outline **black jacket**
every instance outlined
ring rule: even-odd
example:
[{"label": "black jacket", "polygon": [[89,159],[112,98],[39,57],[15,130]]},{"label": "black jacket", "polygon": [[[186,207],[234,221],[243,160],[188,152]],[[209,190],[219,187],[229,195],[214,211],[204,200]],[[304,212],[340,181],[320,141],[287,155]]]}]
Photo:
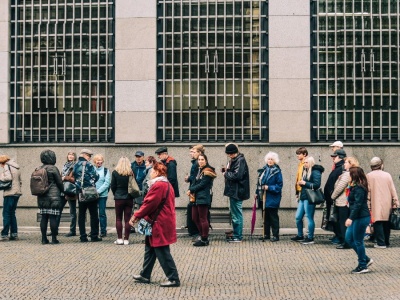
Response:
[{"label": "black jacket", "polygon": [[334,190],[334,186],[337,180],[342,173],[344,169],[343,164],[344,166],[344,160],[341,160],[335,164],[335,169],[330,173],[326,183],[324,187],[324,198],[327,202],[328,204],[332,204],[333,202],[331,196]]},{"label": "black jacket", "polygon": [[322,173],[324,172],[324,168],[320,165],[314,165],[312,168],[310,179],[304,178],[305,184],[302,188],[300,194],[299,198],[300,200],[304,200],[308,198],[307,196],[306,189],[312,189],[317,190],[321,185],[321,181]]},{"label": "black jacket", "polygon": [[368,191],[363,188],[364,187],[358,186],[352,187],[349,195],[348,198],[350,213],[349,219],[353,220],[362,218],[370,216],[370,214],[367,203]]},{"label": "black jacket", "polygon": [[56,156],[54,152],[49,150],[46,150],[41,153],[41,161],[43,165],[47,172],[49,186],[49,190],[43,195],[37,196],[38,206],[39,208],[52,209],[61,209],[62,204],[61,195],[64,190],[62,180],[59,169],[55,166],[56,160]]},{"label": "black jacket", "polygon": [[198,169],[198,175],[196,176],[194,181],[189,188],[190,192],[195,194],[195,205],[211,205],[212,197],[212,192],[213,181],[216,176],[215,169],[207,164],[207,165],[200,169]]},{"label": "black jacket", "polygon": [[124,176],[120,175],[115,169],[112,173],[111,184],[111,190],[114,196],[114,200],[123,200],[132,199],[132,198],[128,193],[129,176],[128,175]]},{"label": "black jacket", "polygon": [[237,200],[245,200],[249,199],[250,195],[250,187],[249,172],[247,164],[245,158],[243,154],[240,153],[234,158],[230,160],[229,167],[224,174],[225,178],[225,184],[224,195],[233,198]]},{"label": "black jacket", "polygon": [[193,159],[191,162],[192,164],[188,180],[189,184],[190,187],[194,182],[195,181],[198,170],[198,163],[196,159]]},{"label": "black jacket", "polygon": [[170,156],[165,160],[160,161],[167,167],[167,178],[173,187],[175,193],[175,197],[179,197],[180,196],[179,192],[179,188],[177,174],[177,163],[175,159],[172,157]]}]

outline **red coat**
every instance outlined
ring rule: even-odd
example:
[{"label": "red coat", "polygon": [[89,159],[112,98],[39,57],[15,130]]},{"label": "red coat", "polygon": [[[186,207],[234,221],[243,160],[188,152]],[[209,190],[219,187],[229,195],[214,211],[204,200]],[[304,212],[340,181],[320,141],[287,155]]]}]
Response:
[{"label": "red coat", "polygon": [[168,185],[170,185],[169,193],[161,211],[152,227],[152,236],[149,237],[150,247],[159,247],[169,245],[174,243],[177,241],[176,226],[175,199],[174,190],[170,183],[162,181],[158,181],[153,184],[144,198],[143,203],[140,209],[133,214],[137,218],[144,218],[150,222],[154,216],[163,198],[167,194]]}]

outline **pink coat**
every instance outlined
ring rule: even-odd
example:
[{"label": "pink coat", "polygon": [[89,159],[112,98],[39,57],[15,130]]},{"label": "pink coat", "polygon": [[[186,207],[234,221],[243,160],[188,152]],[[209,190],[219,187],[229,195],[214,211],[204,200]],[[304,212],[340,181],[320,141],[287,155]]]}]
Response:
[{"label": "pink coat", "polygon": [[399,202],[397,194],[392,178],[390,174],[381,170],[375,170],[367,174],[367,178],[369,187],[368,204],[370,208],[372,215],[374,221],[388,221],[390,216],[391,210],[394,205],[398,206]]},{"label": "pink coat", "polygon": [[152,227],[152,236],[149,237],[150,247],[157,247],[166,246],[174,243],[177,241],[176,226],[175,199],[174,189],[169,182],[161,181],[156,181],[150,188],[143,201],[143,203],[140,209],[134,213],[136,218],[144,218],[150,222],[154,216],[162,200],[165,197],[169,184],[170,188],[169,193],[161,211]]}]

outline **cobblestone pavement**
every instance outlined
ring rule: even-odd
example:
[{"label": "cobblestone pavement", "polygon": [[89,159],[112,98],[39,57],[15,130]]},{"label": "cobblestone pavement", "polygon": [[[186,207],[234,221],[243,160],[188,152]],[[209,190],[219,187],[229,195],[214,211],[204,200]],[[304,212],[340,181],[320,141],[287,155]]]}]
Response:
[{"label": "cobblestone pavement", "polygon": [[144,247],[141,243],[142,236],[135,234],[131,237],[131,244],[126,246],[117,246],[113,244],[117,234],[111,233],[100,243],[79,243],[77,237],[67,238],[60,234],[60,245],[41,245],[39,231],[20,232],[19,241],[0,241],[1,264],[0,277],[0,299],[251,299],[399,299],[399,280],[400,269],[399,260],[400,236],[397,232],[392,236],[391,247],[387,249],[375,249],[371,243],[367,243],[367,254],[376,262],[370,267],[371,273],[358,275],[349,273],[357,265],[356,256],[353,250],[337,250],[329,241],[327,235],[318,235],[314,245],[303,245],[290,241],[291,235],[281,236],[281,240],[276,243],[258,241],[258,235],[253,238],[247,235],[242,243],[228,244],[221,232],[212,234],[210,247],[197,248],[192,246],[191,238],[180,234],[178,243],[171,246],[171,252],[176,262],[181,279],[181,288],[160,288],[158,283],[166,278],[157,262],[150,284],[135,283],[131,276],[140,272],[143,259]]}]

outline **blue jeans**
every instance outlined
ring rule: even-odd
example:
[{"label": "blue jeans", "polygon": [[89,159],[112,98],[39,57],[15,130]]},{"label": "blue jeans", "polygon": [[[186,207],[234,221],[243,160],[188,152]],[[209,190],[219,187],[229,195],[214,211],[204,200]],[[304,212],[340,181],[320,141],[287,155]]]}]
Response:
[{"label": "blue jeans", "polygon": [[70,232],[74,234],[76,234],[76,229],[77,215],[76,211],[77,203],[78,200],[68,200],[70,211],[70,216],[71,220],[70,225]]},{"label": "blue jeans", "polygon": [[346,242],[350,245],[356,253],[358,257],[358,266],[365,268],[369,259],[366,255],[364,241],[364,237],[366,229],[370,222],[370,217],[369,216],[362,218],[353,220],[351,226],[347,227],[345,238]]},{"label": "blue jeans", "polygon": [[303,219],[304,215],[306,215],[308,224],[308,238],[313,240],[314,236],[315,226],[314,217],[315,209],[315,205],[311,204],[309,204],[307,199],[303,200],[299,200],[298,207],[297,209],[295,219],[296,217],[296,223],[298,231],[298,236],[302,237],[303,235]]},{"label": "blue jeans", "polygon": [[3,229],[1,232],[1,236],[5,237],[8,236],[9,231],[11,232],[10,236],[17,237],[18,235],[18,230],[16,216],[15,211],[16,213],[16,209],[20,195],[13,195],[11,196],[5,196],[4,198],[3,211],[2,215],[3,217]]},{"label": "blue jeans", "polygon": [[230,198],[230,211],[232,219],[233,231],[233,238],[236,238],[242,240],[243,236],[242,234],[243,228],[243,214],[242,209],[243,201],[232,198]]},{"label": "blue jeans", "polygon": [[106,205],[107,197],[100,197],[98,200],[99,217],[100,229],[100,233],[103,234],[107,233],[107,220],[106,209]]}]

